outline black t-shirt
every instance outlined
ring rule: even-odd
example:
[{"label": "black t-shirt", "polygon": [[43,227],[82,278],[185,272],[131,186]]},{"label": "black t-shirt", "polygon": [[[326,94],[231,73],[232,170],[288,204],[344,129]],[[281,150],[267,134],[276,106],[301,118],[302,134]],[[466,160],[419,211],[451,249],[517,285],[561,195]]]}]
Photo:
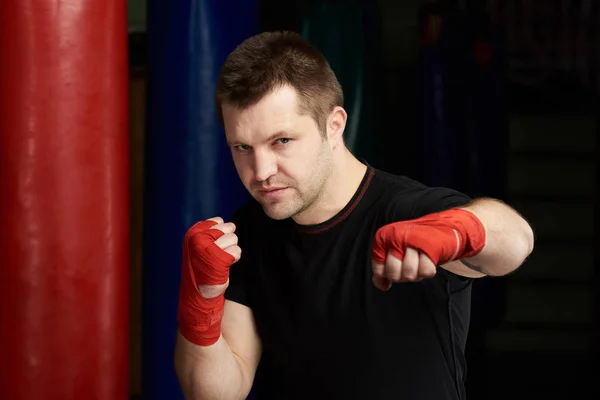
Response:
[{"label": "black t-shirt", "polygon": [[379,291],[372,283],[371,246],[377,229],[391,222],[414,219],[427,214],[463,205],[471,200],[466,195],[444,188],[429,188],[407,177],[397,176],[369,167],[358,190],[347,206],[331,219],[318,225],[300,226],[291,219],[278,221],[268,218],[258,203],[251,201],[234,215],[242,256],[241,261],[231,267],[230,284],[225,295],[227,299],[249,306],[253,311],[263,346],[263,354],[256,376],[254,389],[255,399],[349,399],[456,400],[465,398],[464,382],[466,370],[464,352],[469,324],[471,281],[439,268],[436,277],[416,283],[395,283],[388,292]]}]

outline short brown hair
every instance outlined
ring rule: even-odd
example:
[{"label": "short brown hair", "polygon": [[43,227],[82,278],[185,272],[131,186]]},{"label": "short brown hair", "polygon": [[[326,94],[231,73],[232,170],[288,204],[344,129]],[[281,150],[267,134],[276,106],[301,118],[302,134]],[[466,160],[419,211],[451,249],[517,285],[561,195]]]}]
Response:
[{"label": "short brown hair", "polygon": [[244,109],[257,103],[266,95],[278,87],[289,85],[297,91],[300,99],[300,112],[309,114],[314,119],[323,135],[326,130],[326,119],[335,106],[343,106],[343,94],[341,86],[324,55],[299,34],[287,31],[266,32],[250,37],[239,45],[227,58],[221,69],[217,84],[215,100],[216,110],[223,124],[222,104],[228,104],[240,109]]}]

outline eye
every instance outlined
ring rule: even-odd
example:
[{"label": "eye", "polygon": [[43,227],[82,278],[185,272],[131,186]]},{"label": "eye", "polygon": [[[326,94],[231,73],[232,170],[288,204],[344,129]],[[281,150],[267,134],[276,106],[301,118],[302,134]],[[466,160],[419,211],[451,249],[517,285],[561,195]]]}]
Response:
[{"label": "eye", "polygon": [[235,146],[235,149],[242,152],[248,151],[250,148],[250,146],[246,145],[239,145]]},{"label": "eye", "polygon": [[289,138],[281,138],[277,139],[278,142],[282,144],[286,144],[290,142],[292,140]]}]

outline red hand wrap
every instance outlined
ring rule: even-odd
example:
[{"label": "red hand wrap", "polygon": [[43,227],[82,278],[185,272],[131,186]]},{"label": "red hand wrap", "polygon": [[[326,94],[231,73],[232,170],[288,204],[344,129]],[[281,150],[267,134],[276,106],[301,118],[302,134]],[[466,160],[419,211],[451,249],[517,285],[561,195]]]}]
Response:
[{"label": "red hand wrap", "polygon": [[372,259],[377,263],[381,264],[385,263],[388,252],[402,261],[406,248],[412,248],[422,252],[430,258],[436,266],[453,260],[475,256],[483,249],[486,239],[485,229],[479,219],[471,212],[461,209],[454,209],[438,213],[428,215],[418,219],[393,223],[383,226],[377,231],[372,251]]},{"label": "red hand wrap", "polygon": [[217,229],[208,229],[217,223],[210,221],[204,221],[196,224],[189,229],[185,236],[183,250],[182,276],[179,297],[178,314],[179,330],[186,339],[195,344],[202,346],[207,346],[216,342],[220,335],[221,322],[224,308],[224,294],[208,299],[202,296],[198,289],[199,285],[218,285],[225,284],[228,279],[230,266],[234,263],[235,259],[214,243],[224,233]]}]

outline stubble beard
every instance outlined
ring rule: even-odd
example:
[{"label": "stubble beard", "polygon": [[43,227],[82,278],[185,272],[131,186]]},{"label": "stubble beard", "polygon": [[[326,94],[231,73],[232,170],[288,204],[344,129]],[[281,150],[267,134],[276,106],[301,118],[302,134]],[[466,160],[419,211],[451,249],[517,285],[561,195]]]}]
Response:
[{"label": "stubble beard", "polygon": [[302,191],[294,186],[289,186],[293,193],[293,197],[270,203],[266,202],[262,204],[264,212],[271,218],[277,220],[283,220],[300,214],[307,210],[316,203],[323,192],[333,168],[333,164],[332,155],[327,153],[328,149],[324,146],[318,157],[310,177],[307,189]]}]

